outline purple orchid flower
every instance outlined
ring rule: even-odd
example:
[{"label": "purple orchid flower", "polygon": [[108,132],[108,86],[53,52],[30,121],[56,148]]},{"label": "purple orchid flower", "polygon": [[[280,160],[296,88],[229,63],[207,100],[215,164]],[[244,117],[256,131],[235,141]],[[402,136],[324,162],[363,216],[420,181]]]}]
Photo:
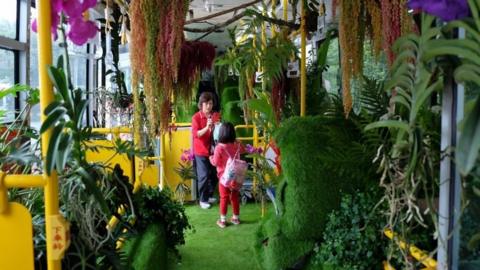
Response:
[{"label": "purple orchid flower", "polygon": [[[98,29],[93,21],[84,20],[83,13],[96,5],[98,0],[51,0],[51,31],[55,41],[57,37],[57,28],[60,21],[60,15],[62,11],[68,18],[69,32],[67,35],[70,40],[75,44],[80,46],[96,35]],[[32,23],[32,29],[35,33],[38,31],[37,26],[37,21],[35,18]]]},{"label": "purple orchid flower", "polygon": [[193,152],[189,149],[187,150],[182,150],[181,161],[185,163],[188,162],[190,162],[194,160],[194,156]]},{"label": "purple orchid flower", "polygon": [[94,22],[90,21],[86,21],[81,17],[80,17],[69,21],[69,31],[67,35],[70,40],[75,44],[80,46],[87,42],[90,38],[94,38],[97,34],[98,30]]},{"label": "purple orchid flower", "polygon": [[263,152],[262,148],[259,147],[257,148],[249,144],[248,145],[247,143],[246,148],[247,153],[252,154],[261,154]]},{"label": "purple orchid flower", "polygon": [[81,17],[84,12],[90,8],[94,8],[97,3],[97,0],[85,0],[81,1],[77,0],[67,0],[63,2],[63,10],[65,14],[69,17],[77,18]]},{"label": "purple orchid flower", "polygon": [[[53,12],[53,10],[52,9],[51,18],[51,32],[53,36],[53,39],[56,40],[58,35],[57,34],[57,28],[60,21],[60,17],[59,13]],[[31,28],[32,26],[32,31],[37,32],[38,32],[37,20],[36,18],[32,21]]]},{"label": "purple orchid flower", "polygon": [[470,12],[467,0],[409,0],[407,4],[409,8],[414,9],[419,9],[427,13],[438,17],[447,22],[453,20],[461,19],[470,15]]}]

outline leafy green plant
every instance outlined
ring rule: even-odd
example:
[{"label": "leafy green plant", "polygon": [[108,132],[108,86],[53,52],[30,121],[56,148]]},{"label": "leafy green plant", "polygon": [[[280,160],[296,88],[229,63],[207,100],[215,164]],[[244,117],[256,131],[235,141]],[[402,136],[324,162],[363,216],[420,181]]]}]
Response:
[{"label": "leafy green plant", "polygon": [[343,195],[339,210],[334,210],[329,214],[322,240],[318,245],[315,251],[313,262],[318,265],[323,264],[331,265],[343,269],[380,269],[384,256],[384,251],[383,230],[385,223],[382,212],[385,208],[386,204],[376,205],[381,197],[378,188],[371,188],[366,193],[359,192],[352,195],[348,194]]},{"label": "leafy green plant", "polygon": [[185,244],[185,234],[186,230],[194,228],[189,223],[183,205],[172,200],[173,194],[169,189],[160,190],[152,188],[144,188],[142,191],[134,195],[133,201],[136,208],[135,214],[136,212],[137,221],[135,222],[134,229],[141,232],[145,230],[151,223],[160,223],[165,225],[166,235],[166,240],[167,248],[176,255],[180,257],[177,246]]},{"label": "leafy green plant", "polygon": [[279,166],[274,160],[267,158],[263,152],[262,148],[256,148],[247,144],[247,152],[250,153],[246,156],[254,161],[250,165],[251,169],[247,171],[247,174],[250,178],[255,179],[255,188],[252,193],[252,195],[256,200],[260,200],[263,208],[267,197],[269,197],[275,209],[275,213],[279,212],[275,199],[274,195],[272,192],[276,186],[280,181],[282,177],[280,173],[275,170],[275,166]]},{"label": "leafy green plant", "polygon": [[181,160],[178,164],[180,165],[173,170],[181,177],[181,182],[177,184],[177,186],[175,189],[175,194],[177,198],[182,205],[184,203],[184,199],[187,193],[191,191],[186,182],[190,180],[195,179],[195,173],[193,168],[193,164],[194,158],[192,150],[188,150],[184,150],[181,156]]},{"label": "leafy green plant", "polygon": [[[449,22],[442,30],[449,32],[453,30],[463,29],[465,32],[465,38],[459,39],[449,39],[443,38],[431,41],[425,49],[425,57],[428,59],[437,58],[448,56],[458,58],[460,62],[453,72],[454,77],[457,82],[462,82],[473,83],[476,87],[480,87],[480,56],[479,58],[480,48],[477,46],[480,41],[480,1],[474,0],[468,1],[472,16],[459,20]],[[480,96],[479,96],[472,111],[467,114],[459,140],[455,154],[457,160],[456,164],[463,176],[467,175],[471,172],[477,161],[479,155],[480,149]]]},{"label": "leafy green plant", "polygon": [[111,213],[105,200],[99,189],[97,188],[95,174],[90,173],[92,165],[87,162],[85,152],[87,145],[87,140],[93,136],[92,128],[83,126],[82,122],[85,111],[89,101],[83,98],[83,93],[81,89],[69,89],[64,69],[61,67],[49,67],[48,72],[57,92],[56,99],[45,110],[46,118],[41,127],[39,132],[43,133],[52,128],[51,135],[46,155],[45,165],[46,173],[50,175],[53,170],[60,172],[64,171],[68,161],[69,167],[69,179],[78,179],[83,183],[86,193],[93,195],[106,215],[110,215]]},{"label": "leafy green plant", "polygon": [[[425,56],[429,52],[432,43],[441,33],[441,28],[433,26],[434,18],[423,14],[420,34],[409,34],[400,38],[395,42],[394,49],[398,54],[392,66],[389,77],[384,86],[394,105],[387,114],[383,115],[380,120],[369,124],[365,127],[366,131],[380,128],[379,132],[385,140],[378,149],[377,157],[374,159],[379,162],[379,170],[382,174],[379,184],[386,190],[384,198],[388,202],[387,215],[388,227],[400,233],[403,239],[408,239],[414,228],[418,226],[428,227],[428,223],[418,205],[418,199],[426,199],[432,223],[436,223],[436,217],[433,212],[433,199],[436,195],[439,176],[440,146],[440,116],[434,108],[436,100],[432,98],[433,94],[439,91],[443,87],[442,77],[443,73],[438,64]],[[410,261],[405,253],[405,263]]]}]

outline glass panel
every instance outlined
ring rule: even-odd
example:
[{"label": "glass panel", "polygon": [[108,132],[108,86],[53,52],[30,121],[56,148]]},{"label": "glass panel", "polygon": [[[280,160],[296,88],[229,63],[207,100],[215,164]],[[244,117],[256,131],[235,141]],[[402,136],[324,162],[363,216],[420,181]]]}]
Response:
[{"label": "glass panel", "polygon": [[2,1],[2,6],[0,9],[0,35],[6,37],[14,39],[16,38],[16,34],[17,12],[17,1],[9,0],[7,1]]},{"label": "glass panel", "polygon": [[[462,208],[462,213],[460,227],[460,257],[459,270],[480,269],[480,159],[478,159],[476,165],[469,176],[462,179],[462,201],[464,204]],[[465,115],[470,113],[477,98],[480,98],[480,88],[474,84],[468,83],[465,86]]]},{"label": "glass panel", "polygon": [[338,93],[339,87],[339,67],[340,69],[339,60],[339,49],[338,40],[337,38],[330,41],[327,57],[327,63],[328,69],[323,72],[324,85],[327,91],[331,93]]},{"label": "glass panel", "polygon": [[[2,49],[0,49],[0,90],[11,87],[15,84],[15,69],[13,68],[15,65],[15,59],[14,52]],[[0,122],[12,122],[15,118],[15,95],[8,95],[0,100]]]},{"label": "glass panel", "polygon": [[[70,62],[71,76],[72,82],[75,87],[85,90],[87,81],[86,83],[87,71],[86,73],[87,54],[86,45],[82,46],[76,46],[70,42],[68,44],[70,59],[69,57]],[[30,31],[30,85],[33,87],[39,87],[38,74],[38,62],[37,33]],[[41,124],[40,119],[40,110],[39,105],[36,106],[31,109],[31,127],[38,130]],[[56,64],[58,57],[63,54],[63,48],[59,47],[60,39],[60,32],[58,32],[59,39],[53,42],[53,63]],[[37,12],[35,8],[31,8],[32,19],[36,16]]]}]

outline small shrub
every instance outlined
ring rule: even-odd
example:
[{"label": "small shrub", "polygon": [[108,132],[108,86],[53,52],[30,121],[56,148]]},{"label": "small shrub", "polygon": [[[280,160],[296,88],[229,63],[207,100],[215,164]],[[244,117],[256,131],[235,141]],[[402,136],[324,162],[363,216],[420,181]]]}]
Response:
[{"label": "small shrub", "polygon": [[184,207],[179,203],[172,200],[173,194],[168,188],[161,191],[155,188],[148,188],[144,187],[141,191],[134,196],[134,202],[137,219],[134,227],[137,231],[142,232],[151,224],[156,223],[160,223],[165,225],[166,233],[166,238],[167,248],[178,256],[179,256],[177,246],[185,244],[185,231],[192,228],[186,215]]},{"label": "small shrub", "polygon": [[383,250],[386,246],[386,241],[382,241],[383,236],[384,218],[381,213],[382,206],[375,207],[379,200],[378,192],[372,189],[369,193],[358,193],[354,195],[346,194],[342,197],[340,209],[332,211],[329,215],[325,230],[323,236],[323,240],[316,250],[316,254],[314,260],[314,264],[328,264],[343,269],[353,269],[357,270],[370,269],[380,269],[382,261],[386,258]]}]

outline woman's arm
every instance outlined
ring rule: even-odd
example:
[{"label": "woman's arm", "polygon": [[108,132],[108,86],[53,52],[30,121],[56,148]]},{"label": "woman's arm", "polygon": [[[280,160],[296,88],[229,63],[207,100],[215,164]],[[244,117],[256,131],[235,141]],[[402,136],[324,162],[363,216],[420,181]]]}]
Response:
[{"label": "woman's arm", "polygon": [[200,121],[199,116],[200,115],[196,114],[192,117],[192,133],[194,137],[198,138],[203,136],[208,130],[212,124],[210,123],[213,122],[209,119],[206,126],[202,128],[201,126],[200,128]]},{"label": "woman's arm", "polygon": [[[207,121],[207,125],[206,127],[202,129],[197,131],[197,137],[202,137],[209,129],[209,125]],[[212,120],[207,120],[210,121]]]}]

